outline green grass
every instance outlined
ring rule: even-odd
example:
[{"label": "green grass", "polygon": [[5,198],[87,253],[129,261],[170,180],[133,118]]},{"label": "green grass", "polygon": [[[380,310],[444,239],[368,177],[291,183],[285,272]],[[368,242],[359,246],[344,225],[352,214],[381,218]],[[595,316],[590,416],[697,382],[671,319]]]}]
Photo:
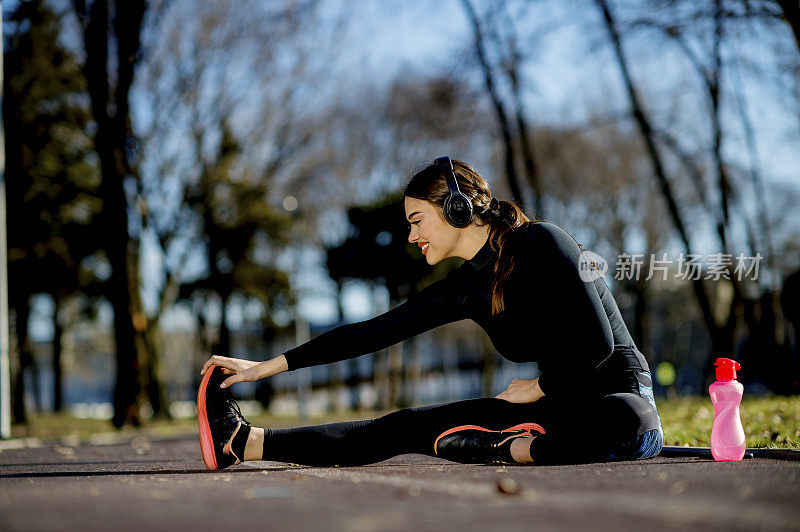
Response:
[{"label": "green grass", "polygon": [[[742,401],[741,410],[741,417],[748,447],[791,448],[800,448],[800,396],[784,397],[786,396],[754,397],[745,396]],[[664,398],[656,398],[657,406],[661,417],[665,435],[665,445],[709,446],[714,415],[713,406],[709,397],[677,397],[668,399]]]},{"label": "green grass", "polygon": [[[89,443],[94,435],[112,433],[123,437],[127,436],[134,437],[140,436],[155,437],[173,437],[189,435],[197,435],[198,429],[196,418],[186,418],[171,420],[155,419],[147,421],[137,428],[127,426],[119,430],[115,429],[109,420],[77,418],[67,413],[31,415],[26,424],[11,424],[11,438],[41,438],[47,440],[69,440]],[[264,414],[247,418],[255,426],[276,428],[373,418],[381,415],[386,412],[364,411],[366,412],[332,413],[324,417],[312,417],[306,420],[300,420],[296,418],[280,417]]]},{"label": "green grass", "polygon": [[124,436],[129,435],[133,437],[141,435],[164,436],[176,436],[196,430],[197,425],[195,419],[169,421],[155,420],[147,423],[138,428],[126,427],[120,430],[116,430],[109,420],[77,418],[67,413],[45,414],[30,416],[26,424],[11,424],[11,431],[12,438],[30,437],[48,439],[76,439],[80,441],[88,441],[92,435],[114,432]]},{"label": "green grass", "polygon": [[[116,432],[109,421],[88,419],[78,419],[66,414],[49,414],[32,417],[27,425],[12,425],[12,437],[35,437],[47,439],[69,439],[88,442],[93,434],[115,432],[121,436],[137,436],[168,437],[197,434],[197,427],[195,419],[182,419],[173,421],[153,420],[136,429],[127,427]],[[746,434],[748,447],[800,448],[800,396],[745,397],[741,406],[742,422]],[[656,398],[665,434],[665,445],[709,446],[713,419],[713,407],[709,397],[678,397],[674,398]],[[303,422],[292,418],[280,418],[264,414],[251,419],[254,426],[287,427],[308,424],[373,418],[384,412],[359,412],[357,413],[332,414],[324,418],[313,418]]]}]

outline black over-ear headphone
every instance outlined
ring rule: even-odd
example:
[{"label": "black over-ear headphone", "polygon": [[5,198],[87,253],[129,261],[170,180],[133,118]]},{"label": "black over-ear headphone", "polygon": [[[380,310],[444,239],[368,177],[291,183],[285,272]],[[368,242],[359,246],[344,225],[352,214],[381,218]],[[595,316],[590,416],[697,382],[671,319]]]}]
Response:
[{"label": "black over-ear headphone", "polygon": [[445,200],[443,206],[443,211],[446,221],[452,226],[458,228],[462,228],[468,225],[471,221],[473,214],[473,208],[471,202],[460,190],[454,173],[452,161],[449,157],[445,156],[434,159],[434,166],[445,166],[445,176],[449,191],[449,195]]}]

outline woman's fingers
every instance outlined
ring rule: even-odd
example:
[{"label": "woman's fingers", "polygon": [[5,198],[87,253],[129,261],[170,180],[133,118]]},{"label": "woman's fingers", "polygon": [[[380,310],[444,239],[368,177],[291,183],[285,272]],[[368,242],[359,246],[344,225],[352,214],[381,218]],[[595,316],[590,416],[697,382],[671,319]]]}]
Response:
[{"label": "woman's fingers", "polygon": [[205,362],[201,371],[201,374],[205,374],[205,373],[211,366],[216,365],[222,365],[221,362],[222,357],[214,355],[212,356]]},{"label": "woman's fingers", "polygon": [[235,374],[225,380],[221,383],[220,388],[226,388],[235,383],[249,380],[251,380],[247,378],[246,371],[244,371]]},{"label": "woman's fingers", "polygon": [[258,380],[264,376],[257,368],[257,366],[253,366],[250,368],[239,372],[233,375],[222,382],[220,386],[222,388],[226,388],[235,383],[244,381],[249,382]]},{"label": "woman's fingers", "polygon": [[216,365],[221,367],[223,372],[227,374],[234,373],[241,370],[241,360],[227,357],[217,356],[216,355],[209,358],[205,363],[201,371],[201,375],[205,374],[212,366]]}]

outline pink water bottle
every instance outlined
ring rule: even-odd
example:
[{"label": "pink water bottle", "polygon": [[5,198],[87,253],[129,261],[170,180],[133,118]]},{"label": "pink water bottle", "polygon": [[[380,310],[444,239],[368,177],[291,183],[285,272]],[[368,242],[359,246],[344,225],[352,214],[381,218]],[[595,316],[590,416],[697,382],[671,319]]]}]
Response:
[{"label": "pink water bottle", "polygon": [[740,364],[732,359],[718,358],[715,363],[716,369],[716,381],[710,385],[709,390],[715,413],[711,436],[711,452],[716,461],[739,461],[743,458],[746,448],[745,436],[740,417],[740,406],[743,394],[743,385],[736,380],[736,371],[741,368]]}]

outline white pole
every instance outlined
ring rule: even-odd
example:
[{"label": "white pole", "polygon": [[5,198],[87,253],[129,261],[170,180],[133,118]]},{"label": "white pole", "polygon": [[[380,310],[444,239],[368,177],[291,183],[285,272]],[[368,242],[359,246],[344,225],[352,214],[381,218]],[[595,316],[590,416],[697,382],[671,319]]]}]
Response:
[{"label": "white pole", "polygon": [[[300,233],[297,229],[297,225],[300,221],[302,216],[298,200],[293,196],[286,196],[283,201],[283,207],[291,216],[291,226],[290,230],[291,242],[295,247],[293,254],[294,277],[289,278],[295,282],[302,263],[301,251],[303,247],[298,244]],[[308,406],[311,389],[311,368],[295,369],[298,406],[298,418],[302,420],[308,419]],[[298,308],[300,302],[297,301],[294,308],[295,328],[295,342],[298,346],[310,341],[310,325],[301,315]]]},{"label": "white pole", "polygon": [[[296,369],[297,377],[298,407],[298,418],[301,420],[307,420],[309,416],[309,404],[311,393],[311,367]],[[298,346],[310,341],[310,325],[301,314],[299,310],[299,292],[298,294],[298,300],[295,305],[295,328],[296,336],[295,341]],[[300,233],[295,226],[300,222],[301,213],[298,208],[294,213],[291,232],[292,236],[292,241],[296,247],[294,251],[295,255],[294,279],[296,280],[302,264],[302,245],[298,244]]]},{"label": "white pole", "polygon": [[[309,413],[309,403],[311,388],[311,368],[303,368],[296,370],[297,378],[298,408],[298,418],[302,420],[307,420]],[[296,344],[301,345],[309,341],[310,337],[310,329],[309,324],[301,315],[296,306],[295,307]]]},{"label": "white pole", "polygon": [[[4,123],[0,116],[0,439],[10,439],[10,385],[9,344],[9,321],[7,273],[6,207],[5,196],[5,180]],[[3,85],[3,48],[2,39],[0,39],[0,109],[2,109],[3,95],[2,89]],[[0,10],[0,27],[2,27],[2,10]]]}]

